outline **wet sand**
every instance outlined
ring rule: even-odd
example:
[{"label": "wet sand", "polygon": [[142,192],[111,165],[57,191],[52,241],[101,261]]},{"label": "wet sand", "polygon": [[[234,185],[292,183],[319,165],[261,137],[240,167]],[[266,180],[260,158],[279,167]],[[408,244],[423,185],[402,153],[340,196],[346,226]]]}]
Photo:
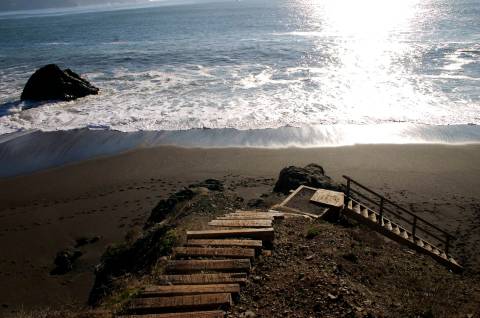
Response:
[{"label": "wet sand", "polygon": [[[128,230],[135,226],[141,226],[158,200],[190,183],[207,178],[217,178],[230,182],[247,181],[236,188],[247,200],[272,189],[264,184],[256,184],[256,178],[276,178],[281,168],[290,165],[303,165],[314,162],[322,165],[329,175],[340,181],[344,173],[402,203],[427,219],[458,235],[455,250],[468,268],[480,268],[480,231],[480,145],[455,146],[437,145],[363,145],[346,147],[298,149],[252,149],[248,148],[200,149],[161,146],[83,162],[19,177],[0,179],[0,286],[0,314],[23,306],[27,308],[85,302],[93,280],[93,269],[106,245],[122,240]],[[81,248],[84,253],[73,272],[60,276],[52,276],[53,260],[57,251],[75,244],[75,239],[84,236],[101,236],[100,241]]]}]

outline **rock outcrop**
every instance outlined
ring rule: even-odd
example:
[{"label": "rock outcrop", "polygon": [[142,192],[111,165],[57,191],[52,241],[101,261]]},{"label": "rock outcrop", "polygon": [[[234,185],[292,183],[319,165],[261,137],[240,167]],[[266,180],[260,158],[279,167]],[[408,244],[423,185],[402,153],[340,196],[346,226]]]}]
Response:
[{"label": "rock outcrop", "polygon": [[324,169],[320,166],[316,164],[309,164],[303,168],[294,166],[290,166],[282,169],[274,188],[274,192],[278,192],[286,194],[302,185],[338,191],[342,191],[343,187],[332,180],[329,176],[325,175]]},{"label": "rock outcrop", "polygon": [[160,257],[170,254],[171,250],[177,239],[170,226],[158,224],[144,232],[142,236],[134,242],[130,244],[126,243],[109,247],[102,257],[101,262],[96,269],[96,275],[94,285],[89,296],[89,304],[94,305],[98,304],[99,300],[110,293],[116,278],[126,274],[137,274],[149,272],[153,266],[155,266]]},{"label": "rock outcrop", "polygon": [[156,223],[164,221],[169,215],[173,213],[178,205],[184,202],[192,199],[196,194],[195,192],[190,189],[183,189],[173,194],[167,199],[161,199],[151,212],[150,216],[146,224],[146,228]]},{"label": "rock outcrop", "polygon": [[66,273],[72,270],[73,268],[74,262],[83,254],[80,250],[74,249],[69,248],[58,252],[55,258],[54,263],[56,267],[52,270],[51,274],[54,275],[61,275]]},{"label": "rock outcrop", "polygon": [[172,216],[176,213],[174,212],[181,210],[182,204],[189,201],[196,196],[199,192],[198,190],[203,188],[207,191],[211,191],[220,192],[224,191],[224,186],[222,182],[218,180],[214,179],[208,179],[201,182],[189,185],[188,188],[185,188],[171,195],[169,198],[160,200],[151,212],[150,216],[147,221],[145,227],[146,228],[154,224],[164,221],[167,217]]},{"label": "rock outcrop", "polygon": [[83,97],[90,95],[98,95],[99,89],[90,84],[90,83],[69,69],[62,71],[56,64],[49,64],[36,71],[30,78],[25,86],[21,96],[22,100],[42,101],[49,100],[57,100],[68,101]]}]

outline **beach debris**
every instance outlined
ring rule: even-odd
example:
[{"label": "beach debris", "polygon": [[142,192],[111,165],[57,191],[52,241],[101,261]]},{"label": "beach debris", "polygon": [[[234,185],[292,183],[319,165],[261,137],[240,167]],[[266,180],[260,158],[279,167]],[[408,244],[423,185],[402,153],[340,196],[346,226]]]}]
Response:
[{"label": "beach debris", "polygon": [[100,90],[74,72],[70,69],[62,70],[56,64],[49,64],[39,69],[30,77],[25,86],[21,96],[21,100],[43,101],[50,100],[57,100],[68,101],[83,97],[90,95],[97,95]]},{"label": "beach debris", "polygon": [[290,190],[296,189],[301,185],[337,191],[342,191],[342,186],[334,182],[329,176],[325,175],[324,169],[319,165],[311,163],[303,168],[294,166],[287,167],[281,170],[273,191],[288,194]]}]

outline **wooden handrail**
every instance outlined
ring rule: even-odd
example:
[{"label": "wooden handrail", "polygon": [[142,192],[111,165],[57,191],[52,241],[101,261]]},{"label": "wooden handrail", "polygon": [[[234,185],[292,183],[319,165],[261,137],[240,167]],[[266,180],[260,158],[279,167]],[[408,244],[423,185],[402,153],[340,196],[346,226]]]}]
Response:
[{"label": "wooden handrail", "polygon": [[[418,216],[412,212],[400,206],[396,203],[376,192],[363,185],[349,177],[350,176],[343,176],[347,181],[347,197],[351,197],[350,193],[353,193],[361,197],[376,206],[380,206],[380,213],[383,218],[384,211],[389,213],[400,219],[410,225],[412,225],[412,233],[415,238],[417,230],[417,228],[444,244],[445,246],[446,253],[448,253],[449,247],[451,240],[456,239],[452,235],[422,218]],[[425,223],[425,225],[430,227],[442,233],[445,237],[445,240],[432,233],[424,228],[420,227],[418,223],[419,221]],[[367,196],[357,190],[353,189],[351,185],[352,183],[355,185],[377,197],[380,201],[379,203]],[[396,212],[385,206],[386,202],[402,212],[406,213],[413,217],[413,221],[408,220],[408,219]]]},{"label": "wooden handrail", "polygon": [[418,220],[423,222],[435,229],[450,237],[451,239],[455,239],[453,236],[444,230],[434,225],[422,218],[404,208],[400,206],[394,202],[372,190],[363,185],[349,177],[344,175],[343,177],[353,183],[367,191],[373,194],[381,199],[397,208],[406,213],[412,216],[417,218]]},{"label": "wooden handrail", "polygon": [[[409,220],[395,212],[385,207],[383,207],[383,211],[387,211],[394,215],[400,219],[410,224],[414,224]],[[375,205],[379,205],[378,203],[364,195],[358,191],[353,189],[350,189],[350,191],[358,195],[364,199],[370,202]]]}]

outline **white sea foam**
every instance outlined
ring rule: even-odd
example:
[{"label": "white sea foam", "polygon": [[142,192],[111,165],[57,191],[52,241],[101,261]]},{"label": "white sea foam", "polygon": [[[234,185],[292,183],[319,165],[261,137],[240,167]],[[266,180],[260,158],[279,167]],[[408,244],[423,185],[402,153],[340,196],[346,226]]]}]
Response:
[{"label": "white sea foam", "polygon": [[476,59],[472,57],[466,57],[465,55],[465,51],[463,50],[458,50],[453,53],[447,55],[446,57],[446,61],[448,62],[443,68],[444,70],[451,71],[456,71],[461,70],[467,65],[471,63],[475,63],[478,59]]},{"label": "white sea foam", "polygon": [[48,103],[40,106],[20,111],[25,105],[10,108],[8,116],[0,117],[0,134],[29,129],[49,131],[61,129],[65,130],[86,127],[98,127],[123,131],[156,130],[183,130],[202,127],[217,128],[254,129],[276,128],[285,126],[347,124],[376,124],[394,122],[404,122],[418,124],[444,125],[473,123],[480,124],[480,105],[451,100],[425,83],[413,83],[409,79],[381,77],[368,78],[371,74],[352,74],[344,78],[340,72],[324,68],[295,67],[286,69],[259,65],[217,66],[190,65],[170,71],[169,67],[141,72],[120,68],[116,69],[111,77],[102,72],[88,73],[84,75],[102,88],[100,95],[92,96],[71,102]]}]

